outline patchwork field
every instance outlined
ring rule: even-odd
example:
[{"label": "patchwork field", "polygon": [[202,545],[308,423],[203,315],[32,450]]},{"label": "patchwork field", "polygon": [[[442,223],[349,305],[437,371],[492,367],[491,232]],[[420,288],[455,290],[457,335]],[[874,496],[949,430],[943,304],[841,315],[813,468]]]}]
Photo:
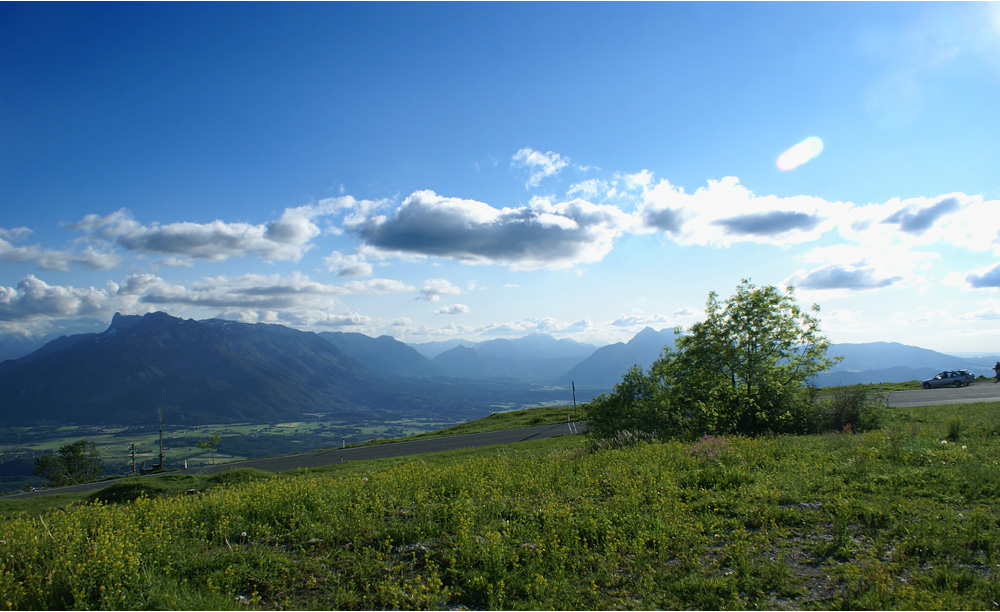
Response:
[{"label": "patchwork field", "polygon": [[[450,421],[417,418],[368,423],[351,422],[326,418],[322,415],[311,415],[308,420],[263,424],[248,423],[200,426],[192,428],[165,426],[163,434],[164,463],[168,469],[192,468],[200,467],[214,462],[219,463],[363,443],[373,439],[402,437],[435,430],[454,424]],[[38,486],[45,481],[30,477],[34,456],[40,453],[56,451],[64,445],[84,438],[95,443],[104,461],[105,473],[109,475],[127,474],[132,472],[132,444],[135,450],[135,464],[137,472],[143,464],[152,465],[159,461],[159,433],[154,422],[151,427],[140,428],[108,427],[19,427],[0,430],[0,493],[17,491],[30,482]],[[210,439],[214,433],[219,433],[222,439],[214,452],[196,445]]]}]

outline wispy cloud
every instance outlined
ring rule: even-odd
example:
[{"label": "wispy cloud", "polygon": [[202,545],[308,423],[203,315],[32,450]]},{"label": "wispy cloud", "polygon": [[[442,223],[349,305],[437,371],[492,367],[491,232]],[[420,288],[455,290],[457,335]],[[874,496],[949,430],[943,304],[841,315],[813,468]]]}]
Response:
[{"label": "wispy cloud", "polygon": [[526,184],[526,188],[537,187],[544,178],[556,175],[570,163],[569,159],[551,151],[543,153],[527,147],[519,150],[512,156],[512,165],[519,168],[525,168],[529,170],[529,178]]}]

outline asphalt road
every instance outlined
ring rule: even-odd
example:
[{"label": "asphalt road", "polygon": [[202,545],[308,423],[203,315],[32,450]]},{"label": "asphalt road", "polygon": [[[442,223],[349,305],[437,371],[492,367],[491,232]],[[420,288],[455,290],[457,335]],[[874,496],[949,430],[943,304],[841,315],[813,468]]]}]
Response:
[{"label": "asphalt road", "polygon": [[975,383],[965,387],[955,388],[950,387],[942,388],[896,391],[891,392],[889,398],[889,406],[896,407],[913,407],[948,404],[972,403],[992,401],[1000,401],[1000,384],[996,384],[993,380]]},{"label": "asphalt road", "polygon": [[[513,443],[548,438],[577,432],[582,434],[586,429],[586,424],[581,422],[571,424],[567,423],[433,438],[314,452],[221,464],[185,471],[179,470],[144,476],[153,477],[164,474],[179,474],[188,473],[200,475],[209,475],[239,468],[252,468],[272,472],[290,471],[301,468],[314,468],[351,461],[358,461]],[[114,483],[108,480],[97,482],[9,495],[6,499],[21,499],[41,495],[95,491]]]}]

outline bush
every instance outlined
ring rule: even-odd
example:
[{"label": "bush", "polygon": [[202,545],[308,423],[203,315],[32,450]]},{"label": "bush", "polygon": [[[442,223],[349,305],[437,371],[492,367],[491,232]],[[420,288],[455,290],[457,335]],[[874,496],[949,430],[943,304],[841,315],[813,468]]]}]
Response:
[{"label": "bush", "polygon": [[837,432],[860,432],[876,429],[881,426],[882,409],[885,405],[885,396],[871,387],[862,385],[837,388],[830,397],[817,399],[811,417],[811,428],[814,433]]},{"label": "bush", "polygon": [[959,440],[962,426],[962,421],[960,416],[956,415],[947,420],[946,424],[948,429],[947,440],[952,442],[956,442]]},{"label": "bush", "polygon": [[143,497],[154,498],[163,494],[167,490],[162,484],[146,477],[145,479],[129,479],[120,481],[110,485],[92,494],[87,498],[87,502],[100,502],[114,504],[128,503]]},{"label": "bush", "polygon": [[652,443],[658,441],[658,437],[654,434],[636,430],[622,430],[612,436],[595,440],[591,445],[591,450],[603,450],[624,448],[643,443]]},{"label": "bush", "polygon": [[214,485],[227,485],[240,484],[252,481],[269,479],[274,477],[274,473],[252,468],[237,468],[210,476],[207,480]]}]

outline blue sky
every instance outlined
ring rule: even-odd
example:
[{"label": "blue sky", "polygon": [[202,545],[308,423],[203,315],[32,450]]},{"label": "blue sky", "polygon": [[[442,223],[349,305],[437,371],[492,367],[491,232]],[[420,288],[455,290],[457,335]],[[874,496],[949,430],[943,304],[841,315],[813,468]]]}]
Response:
[{"label": "blue sky", "polygon": [[[598,344],[628,339],[644,327],[687,326],[699,319],[709,290],[728,297],[740,281],[795,287],[799,302],[820,304],[824,332],[835,342],[895,341],[951,352],[1000,352],[1000,4],[994,3],[899,3],[157,4],[0,3],[0,332],[39,335],[103,329],[115,311],[279,323],[305,329],[387,334],[408,342],[523,336],[536,331]],[[804,141],[808,156],[779,166],[781,155]]]}]

